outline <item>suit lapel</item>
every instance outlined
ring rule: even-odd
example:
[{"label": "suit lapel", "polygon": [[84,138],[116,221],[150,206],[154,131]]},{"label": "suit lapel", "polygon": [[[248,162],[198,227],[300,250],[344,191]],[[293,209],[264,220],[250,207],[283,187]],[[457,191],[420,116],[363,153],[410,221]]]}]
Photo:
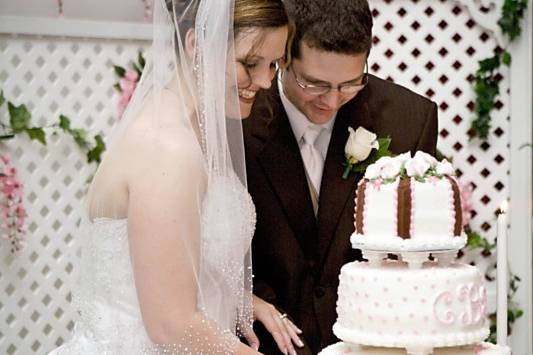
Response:
[{"label": "suit lapel", "polygon": [[342,179],[345,159],[344,148],[349,135],[348,129],[349,125],[355,129],[360,126],[362,126],[372,131],[372,123],[364,95],[364,91],[360,97],[359,95],[353,100],[342,107],[339,111],[334,125],[330,142],[325,162],[321,186],[318,215],[319,238],[318,259],[321,265],[328,252],[329,247],[333,239],[342,213],[350,198],[353,198],[353,191],[357,181],[361,178],[360,174],[351,173],[347,179]]},{"label": "suit lapel", "polygon": [[316,230],[316,219],[314,215],[311,198],[299,149],[287,116],[276,90],[272,90],[275,95],[273,103],[273,119],[261,129],[269,132],[255,132],[254,136],[266,139],[262,150],[258,156],[259,163],[272,186],[284,210],[290,225],[304,251],[310,251],[312,243],[308,240],[311,236],[309,230]]}]

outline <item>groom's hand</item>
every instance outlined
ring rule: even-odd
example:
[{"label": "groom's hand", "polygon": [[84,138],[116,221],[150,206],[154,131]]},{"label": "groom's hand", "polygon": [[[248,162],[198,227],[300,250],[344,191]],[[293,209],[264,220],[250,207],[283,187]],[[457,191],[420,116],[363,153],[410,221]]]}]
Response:
[{"label": "groom's hand", "polygon": [[288,317],[287,314],[282,314],[271,304],[254,295],[253,297],[254,309],[254,318],[263,324],[264,326],[274,339],[280,351],[286,355],[297,355],[293,343],[298,347],[303,347],[304,345],[298,335],[303,333]]}]

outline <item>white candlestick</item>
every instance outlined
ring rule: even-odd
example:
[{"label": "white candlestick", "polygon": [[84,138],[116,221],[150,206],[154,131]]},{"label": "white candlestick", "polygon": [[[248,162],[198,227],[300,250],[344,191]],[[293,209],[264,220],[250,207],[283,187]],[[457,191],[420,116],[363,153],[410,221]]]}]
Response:
[{"label": "white candlestick", "polygon": [[498,289],[497,298],[497,345],[507,346],[507,314],[508,310],[507,297],[508,280],[507,273],[507,220],[505,207],[502,205],[501,212],[498,216],[497,223],[497,291]]}]

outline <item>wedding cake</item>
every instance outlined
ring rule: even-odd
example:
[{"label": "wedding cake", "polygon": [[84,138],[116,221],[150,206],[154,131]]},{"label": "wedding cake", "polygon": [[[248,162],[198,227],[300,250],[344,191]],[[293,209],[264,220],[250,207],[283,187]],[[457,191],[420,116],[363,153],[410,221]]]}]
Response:
[{"label": "wedding cake", "polygon": [[[337,306],[337,320],[332,330],[341,341],[323,350],[319,355],[369,355],[373,354],[408,355],[497,355],[510,354],[510,349],[482,342],[490,333],[486,316],[487,298],[483,277],[476,267],[459,263],[455,259],[456,251],[465,245],[466,238],[462,232],[462,214],[459,190],[452,165],[444,160],[440,162],[426,153],[417,152],[413,158],[407,153],[393,158],[389,157],[382,158],[367,168],[364,179],[358,184],[355,212],[355,232],[351,237],[352,247],[361,249],[368,262],[354,262],[344,265],[341,270]],[[397,260],[388,259],[389,254],[396,254]]]}]

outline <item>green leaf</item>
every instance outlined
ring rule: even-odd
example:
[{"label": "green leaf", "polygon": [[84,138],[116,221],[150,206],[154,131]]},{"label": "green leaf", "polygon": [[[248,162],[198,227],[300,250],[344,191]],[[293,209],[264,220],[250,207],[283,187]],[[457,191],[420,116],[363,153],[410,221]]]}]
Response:
[{"label": "green leaf", "polygon": [[5,101],[5,97],[4,96],[3,91],[4,90],[0,91],[0,106],[2,106]]},{"label": "green leaf", "polygon": [[63,115],[60,115],[59,120],[59,127],[65,131],[67,132],[70,131],[70,119],[67,117]]},{"label": "green leaf", "polygon": [[378,151],[384,152],[389,150],[389,147],[391,143],[392,139],[389,137],[387,137],[383,138],[377,138],[379,145]]},{"label": "green leaf", "polygon": [[6,134],[4,135],[0,135],[0,140],[6,140],[14,138],[16,136],[13,134]]},{"label": "green leaf", "polygon": [[27,128],[31,115],[27,109],[25,105],[16,106],[9,102],[8,103],[8,109],[10,117],[10,123],[14,133],[18,133],[21,132]]},{"label": "green leaf", "polygon": [[86,131],[83,129],[71,129],[70,132],[71,135],[79,147],[83,149],[87,149],[89,144],[88,145],[87,138],[86,140],[87,135]]},{"label": "green leaf", "polygon": [[483,72],[492,71],[496,69],[500,66],[500,58],[497,54],[495,56],[479,61],[479,67],[478,72]]},{"label": "green leaf", "polygon": [[503,33],[507,35],[510,39],[512,41],[521,34],[521,22],[524,16],[525,11],[527,7],[528,0],[505,0],[502,9],[502,15],[498,21],[498,25],[499,25]]},{"label": "green leaf", "polygon": [[506,66],[510,66],[511,62],[511,56],[509,52],[508,51],[504,51],[502,55],[502,63],[506,65]]},{"label": "green leaf", "polygon": [[141,51],[139,51],[138,54],[138,58],[137,58],[139,66],[143,69],[144,69],[146,62],[144,57]]},{"label": "green leaf", "polygon": [[139,77],[142,75],[142,69],[135,63],[132,64],[132,65],[134,69],[137,73]]},{"label": "green leaf", "polygon": [[46,135],[43,129],[39,127],[31,127],[33,128],[29,128],[25,129],[26,132],[30,138],[30,139],[38,141],[44,145],[46,145]]},{"label": "green leaf", "polygon": [[126,71],[123,67],[116,65],[114,65],[114,69],[115,73],[118,77],[123,78],[125,75]]},{"label": "green leaf", "polygon": [[89,163],[94,162],[100,163],[99,162],[101,161],[101,157],[102,153],[106,150],[105,144],[101,136],[97,134],[94,138],[95,140],[96,146],[87,153],[87,158]]},{"label": "green leaf", "polygon": [[122,93],[122,90],[119,83],[115,83],[113,86],[118,92]]}]

